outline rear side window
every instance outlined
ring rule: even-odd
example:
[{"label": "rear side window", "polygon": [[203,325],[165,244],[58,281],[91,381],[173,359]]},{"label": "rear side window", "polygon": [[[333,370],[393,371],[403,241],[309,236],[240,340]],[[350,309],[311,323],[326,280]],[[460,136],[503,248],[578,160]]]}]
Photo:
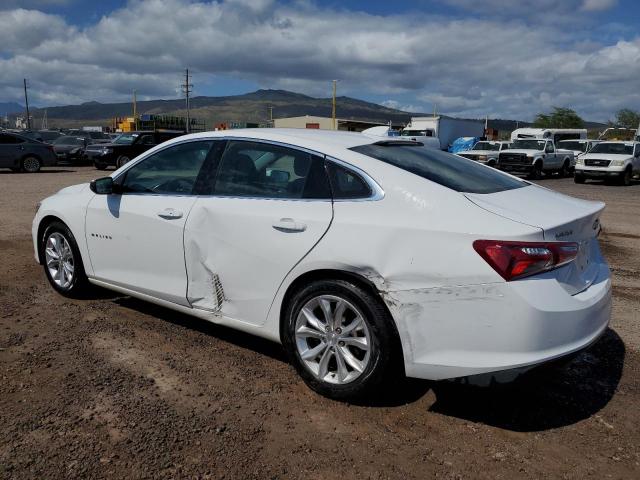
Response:
[{"label": "rear side window", "polygon": [[230,141],[219,165],[213,193],[220,196],[244,197],[278,199],[331,199],[331,194],[323,159],[303,151],[266,143],[243,141]]},{"label": "rear side window", "polygon": [[417,145],[385,144],[368,144],[351,148],[351,150],[387,163],[456,191],[460,192],[485,194],[509,190],[526,186],[528,183],[521,180],[515,179],[492,168],[484,166],[462,157],[426,147]]},{"label": "rear side window", "polygon": [[363,179],[353,172],[336,164],[331,162],[327,162],[327,171],[328,169],[334,199],[353,199],[370,197],[372,193],[370,188]]},{"label": "rear side window", "polygon": [[7,134],[0,134],[0,144],[15,144],[24,143],[24,140],[19,137]]}]

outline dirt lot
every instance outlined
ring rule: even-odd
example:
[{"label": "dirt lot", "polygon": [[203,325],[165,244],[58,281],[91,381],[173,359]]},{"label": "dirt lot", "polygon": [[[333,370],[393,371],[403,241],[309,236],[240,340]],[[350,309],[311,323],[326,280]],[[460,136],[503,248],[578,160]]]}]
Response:
[{"label": "dirt lot", "polygon": [[277,345],[106,291],[87,301],[68,300],[54,293],[32,255],[30,228],[35,202],[65,186],[100,176],[91,168],[48,170],[36,175],[0,173],[0,246],[5,265],[0,284],[0,478],[306,478],[492,478],[640,478],[640,296],[640,183],[628,188],[594,184],[574,185],[571,179],[541,181],[544,186],[581,197],[607,201],[602,244],[614,273],[614,311],[612,327],[598,343],[564,367],[534,371],[509,386],[485,388],[417,381],[401,384],[385,397],[363,405],[345,405],[322,398],[309,391],[286,362]]}]

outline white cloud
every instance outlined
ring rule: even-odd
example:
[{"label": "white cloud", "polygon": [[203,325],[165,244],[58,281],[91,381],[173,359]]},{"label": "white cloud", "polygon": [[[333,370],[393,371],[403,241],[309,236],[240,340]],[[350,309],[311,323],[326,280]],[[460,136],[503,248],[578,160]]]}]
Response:
[{"label": "white cloud", "polygon": [[[573,107],[586,118],[605,119],[620,107],[640,108],[640,97],[635,80],[640,74],[640,39],[614,41],[604,45],[585,41],[585,36],[561,26],[540,24],[532,27],[522,22],[488,18],[448,18],[416,15],[370,15],[362,12],[334,11],[303,2],[280,5],[271,0],[233,0],[222,3],[181,0],[132,1],[125,9],[116,10],[85,30],[71,27],[60,17],[31,10],[14,10],[0,14],[0,100],[18,100],[21,78],[29,77],[35,103],[128,100],[132,89],[151,97],[174,97],[182,67],[191,67],[202,80],[213,74],[250,80],[264,87],[276,87],[329,97],[331,79],[338,78],[340,94],[362,97],[365,93],[383,95],[406,109],[430,110],[435,102],[442,113],[482,117],[486,115],[526,119],[553,105]],[[488,0],[488,7],[508,7],[512,2]],[[449,0],[468,9],[476,2],[464,0]],[[556,0],[534,0],[539,6],[563,3]],[[571,0],[575,9],[581,3]]]},{"label": "white cloud", "polygon": [[588,12],[597,11],[607,10],[614,7],[617,3],[617,0],[584,0],[581,9]]}]

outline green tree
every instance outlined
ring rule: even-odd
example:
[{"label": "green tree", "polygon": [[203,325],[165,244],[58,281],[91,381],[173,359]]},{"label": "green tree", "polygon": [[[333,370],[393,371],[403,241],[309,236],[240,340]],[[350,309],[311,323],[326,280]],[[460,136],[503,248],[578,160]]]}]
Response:
[{"label": "green tree", "polygon": [[620,109],[616,114],[615,125],[620,127],[634,129],[638,128],[640,124],[640,113],[636,111],[629,109]]},{"label": "green tree", "polygon": [[553,111],[550,113],[539,113],[535,118],[534,123],[534,127],[541,128],[584,128],[584,121],[574,110],[567,108],[553,107]]}]

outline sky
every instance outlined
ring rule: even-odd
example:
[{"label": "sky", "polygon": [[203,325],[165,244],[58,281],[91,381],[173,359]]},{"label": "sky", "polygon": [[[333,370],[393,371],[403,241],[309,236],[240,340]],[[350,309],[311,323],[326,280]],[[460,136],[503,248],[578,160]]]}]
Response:
[{"label": "sky", "polygon": [[28,78],[31,103],[38,106],[75,104],[90,101],[128,101],[135,88],[139,99],[178,98],[184,67],[193,71],[194,95],[236,95],[262,88],[284,89],[319,97],[330,97],[332,79],[338,79],[338,93],[409,111],[443,113],[463,117],[529,120],[555,106],[575,109],[585,120],[608,121],[621,108],[640,110],[640,3],[636,0],[416,0],[412,1],[348,0],[237,0],[215,1],[177,0],[0,0],[0,102],[23,101],[22,78]]}]

